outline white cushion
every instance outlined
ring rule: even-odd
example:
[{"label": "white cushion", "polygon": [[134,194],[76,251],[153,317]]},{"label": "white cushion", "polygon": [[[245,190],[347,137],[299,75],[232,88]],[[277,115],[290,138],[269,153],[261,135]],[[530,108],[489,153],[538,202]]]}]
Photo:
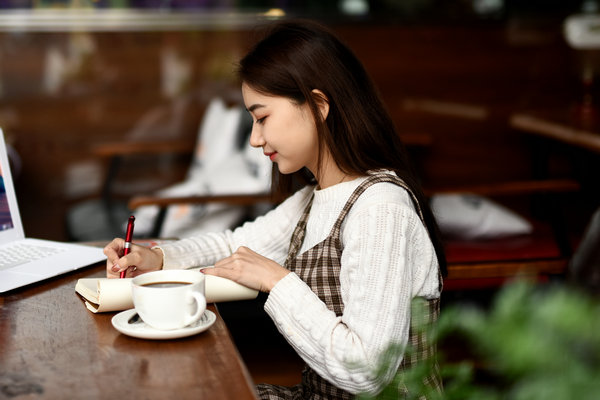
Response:
[{"label": "white cushion", "polygon": [[197,143],[193,160],[188,173],[188,177],[192,178],[221,163],[237,151],[238,136],[243,110],[242,106],[234,106],[228,109],[221,98],[215,98],[208,104],[198,132]]},{"label": "white cushion", "polygon": [[485,197],[473,194],[459,193],[455,194],[436,194],[431,199],[431,205],[442,235],[470,239],[479,239],[496,238],[517,235],[528,234],[533,231],[532,225],[524,218],[507,208]]}]

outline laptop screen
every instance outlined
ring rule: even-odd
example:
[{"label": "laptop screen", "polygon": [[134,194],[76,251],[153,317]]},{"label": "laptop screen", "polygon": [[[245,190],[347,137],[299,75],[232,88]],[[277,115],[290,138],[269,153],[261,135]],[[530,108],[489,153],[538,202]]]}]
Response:
[{"label": "laptop screen", "polygon": [[24,238],[24,233],[21,221],[15,192],[11,175],[8,154],[2,130],[0,128],[0,173],[1,177],[0,196],[0,244],[6,243],[15,240],[19,240]]},{"label": "laptop screen", "polygon": [[10,212],[4,181],[4,175],[2,169],[0,165],[0,231],[2,231],[13,228],[14,226]]}]

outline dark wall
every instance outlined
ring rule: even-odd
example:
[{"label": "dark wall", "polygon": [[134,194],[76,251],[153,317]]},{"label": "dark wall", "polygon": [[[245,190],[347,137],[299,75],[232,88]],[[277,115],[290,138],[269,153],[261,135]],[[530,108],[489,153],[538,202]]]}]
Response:
[{"label": "dark wall", "polygon": [[400,131],[432,135],[432,144],[428,149],[423,178],[433,186],[474,183],[523,177],[530,169],[531,154],[521,135],[508,129],[508,117],[512,112],[533,107],[561,104],[566,106],[575,101],[572,53],[562,39],[559,24],[542,25],[508,22],[460,26],[388,26],[370,29],[368,35],[358,30],[341,30],[342,34],[363,60],[377,82]]}]

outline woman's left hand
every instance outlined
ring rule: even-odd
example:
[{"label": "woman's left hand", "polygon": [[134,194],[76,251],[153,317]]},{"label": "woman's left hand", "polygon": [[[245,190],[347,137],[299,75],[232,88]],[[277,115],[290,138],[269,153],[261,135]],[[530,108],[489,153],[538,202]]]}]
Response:
[{"label": "woman's left hand", "polygon": [[217,262],[213,268],[206,268],[202,270],[205,274],[218,276],[229,279],[247,287],[269,293],[278,281],[287,275],[289,271],[271,259],[266,258],[246,247],[241,246],[232,255]]}]

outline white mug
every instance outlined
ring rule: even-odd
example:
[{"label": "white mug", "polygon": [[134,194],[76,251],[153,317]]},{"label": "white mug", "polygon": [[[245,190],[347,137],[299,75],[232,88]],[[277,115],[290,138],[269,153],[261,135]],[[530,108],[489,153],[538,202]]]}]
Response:
[{"label": "white mug", "polygon": [[132,296],[135,309],[141,318],[147,325],[160,330],[171,330],[183,328],[198,321],[206,309],[205,288],[205,275],[197,271],[183,270],[161,270],[140,275],[132,279]]}]

